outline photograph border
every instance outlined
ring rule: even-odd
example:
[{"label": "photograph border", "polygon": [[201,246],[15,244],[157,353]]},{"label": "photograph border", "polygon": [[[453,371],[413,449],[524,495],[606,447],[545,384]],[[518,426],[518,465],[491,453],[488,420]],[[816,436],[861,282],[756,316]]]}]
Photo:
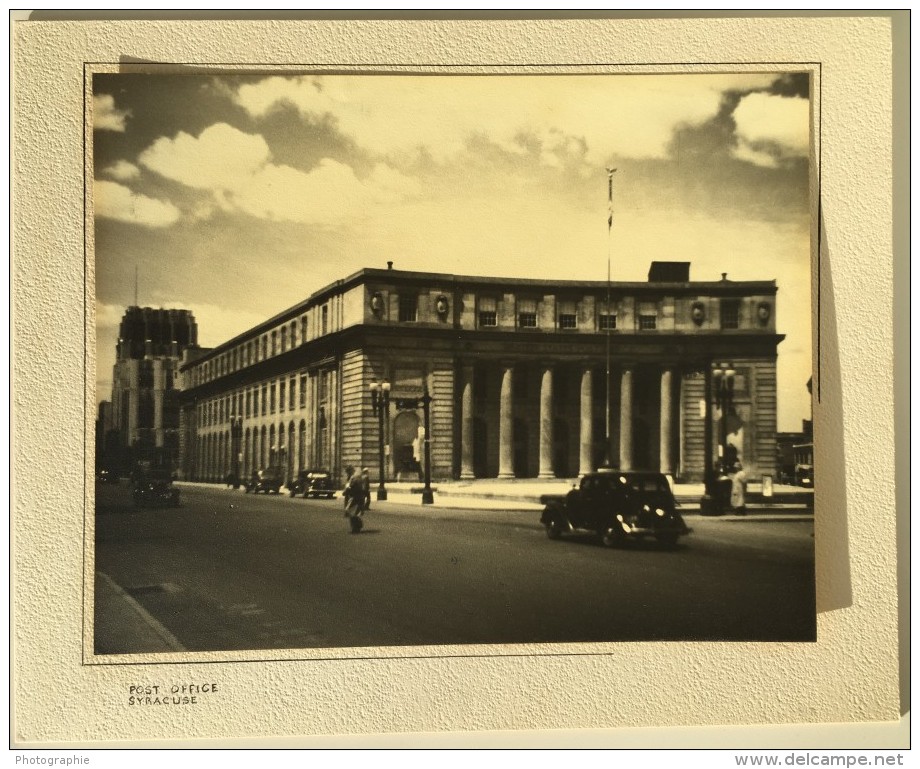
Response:
[{"label": "photograph border", "polygon": [[[821,139],[820,107],[821,63],[810,61],[755,61],[747,62],[701,61],[693,64],[675,63],[665,66],[644,62],[624,64],[611,62],[492,65],[449,64],[433,65],[388,62],[384,64],[324,65],[293,63],[276,67],[262,62],[233,64],[204,62],[132,63],[84,62],[86,127],[84,132],[87,190],[92,185],[92,77],[97,74],[133,74],[198,77],[244,75],[385,75],[428,76],[438,75],[525,76],[556,75],[637,76],[667,73],[678,75],[731,74],[750,72],[784,73],[809,72],[813,89],[809,99],[812,142],[809,164],[809,193],[813,210],[809,225],[813,339],[812,368],[816,384],[814,401],[820,404],[820,262],[817,249],[821,238],[821,221],[814,201],[820,199]],[[533,643],[499,643],[348,647],[272,649],[249,649],[236,652],[185,651],[160,654],[94,654],[93,649],[93,524],[93,475],[85,476],[85,524],[90,535],[86,537],[84,563],[84,665],[217,663],[327,661],[331,660],[420,659],[579,656],[615,654],[610,646],[625,643],[620,641]],[[93,251],[94,223],[91,201],[85,200],[86,274],[92,271],[95,260]],[[87,337],[85,382],[93,371],[94,352],[90,347],[95,327],[91,328],[90,310],[95,296],[87,296]],[[92,469],[94,442],[90,420],[86,430],[86,467]],[[674,643],[694,643],[693,638]],[[221,653],[225,658],[212,658]]]}]

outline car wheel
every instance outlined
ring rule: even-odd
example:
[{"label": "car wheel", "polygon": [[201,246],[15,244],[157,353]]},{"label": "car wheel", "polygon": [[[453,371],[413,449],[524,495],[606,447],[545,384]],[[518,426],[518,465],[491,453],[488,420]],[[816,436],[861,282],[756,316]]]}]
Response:
[{"label": "car wheel", "polygon": [[662,532],[655,535],[656,541],[662,546],[668,548],[673,548],[677,545],[679,534],[675,532]]},{"label": "car wheel", "polygon": [[622,534],[613,526],[609,526],[601,530],[600,535],[601,542],[605,547],[612,548],[622,545],[623,539]]},{"label": "car wheel", "polygon": [[555,540],[560,538],[562,531],[562,525],[558,518],[559,517],[552,516],[545,525],[547,537],[552,540]]}]

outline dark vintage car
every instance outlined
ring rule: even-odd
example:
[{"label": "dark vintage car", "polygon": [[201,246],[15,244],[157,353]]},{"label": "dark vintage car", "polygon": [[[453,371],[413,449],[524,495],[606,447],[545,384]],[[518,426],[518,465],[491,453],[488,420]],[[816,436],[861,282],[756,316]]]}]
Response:
[{"label": "dark vintage car", "polygon": [[277,467],[268,467],[254,472],[245,486],[246,493],[257,493],[261,491],[265,493],[273,493],[278,494],[283,483],[283,471]]},{"label": "dark vintage car", "polygon": [[795,481],[796,485],[808,488],[814,488],[814,470],[812,465],[806,464],[797,464],[795,467]]},{"label": "dark vintage car", "polygon": [[168,471],[152,470],[135,474],[132,494],[135,505],[143,507],[178,507],[180,503],[180,491],[172,484],[172,474]]},{"label": "dark vintage car", "polygon": [[585,530],[596,532],[605,546],[614,547],[636,539],[653,538],[664,546],[674,546],[680,537],[691,532],[676,509],[676,503],[667,478],[662,474],[654,472],[618,471],[602,470],[582,477],[579,487],[564,495],[543,495],[540,502],[545,505],[541,520],[549,538],[556,539],[566,532]]},{"label": "dark vintage car", "polygon": [[297,477],[289,485],[289,491],[291,498],[300,495],[304,497],[325,497],[329,499],[334,498],[336,491],[332,476],[327,470],[304,470],[299,472]]},{"label": "dark vintage car", "polygon": [[119,484],[119,477],[117,473],[111,470],[103,468],[96,472],[96,481],[101,484]]}]

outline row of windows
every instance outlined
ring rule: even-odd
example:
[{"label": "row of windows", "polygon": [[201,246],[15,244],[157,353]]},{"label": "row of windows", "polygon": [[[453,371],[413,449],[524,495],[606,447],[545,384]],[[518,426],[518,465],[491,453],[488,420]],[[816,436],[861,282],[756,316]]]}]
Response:
[{"label": "row of windows", "polygon": [[[308,378],[307,374],[302,374],[298,377],[293,376],[287,379],[276,380],[204,403],[199,412],[199,427],[219,425],[230,421],[231,416],[255,417],[295,410],[306,408],[307,404]],[[329,395],[330,371],[321,371],[317,378],[317,398],[320,403],[327,402]]]},{"label": "row of windows", "polygon": [[[478,300],[477,317],[478,328],[498,327],[498,301],[493,298],[483,297]],[[537,300],[520,299],[516,301],[517,317],[517,328],[538,328]],[[739,329],[740,309],[740,300],[723,300],[720,304],[720,324],[723,329]],[[556,326],[560,329],[577,329],[577,303],[573,301],[562,301],[557,304]],[[651,302],[639,302],[638,326],[640,330],[657,330],[658,311],[657,303]],[[403,322],[416,322],[418,318],[418,301],[415,295],[399,295],[398,321]],[[602,331],[617,329],[617,313],[601,313],[598,317],[598,329]]]},{"label": "row of windows", "polygon": [[[204,364],[196,372],[196,385],[286,351],[308,340],[308,316],[304,314],[301,318],[232,350]],[[477,316],[478,326],[482,328],[498,327],[498,299],[482,296],[478,301]],[[537,299],[518,299],[516,303],[518,328],[538,328]],[[557,304],[556,327],[565,330],[577,329],[577,301],[563,300]],[[723,300],[720,304],[720,324],[722,329],[738,329],[740,324],[740,300]],[[418,295],[403,294],[398,297],[398,322],[418,322]],[[641,330],[653,330],[657,329],[658,309],[655,302],[640,302],[637,327]],[[598,330],[617,330],[617,314],[600,313],[598,317]],[[329,329],[329,309],[326,303],[320,307],[319,335],[325,335]]]},{"label": "row of windows", "polygon": [[[292,349],[308,341],[309,319],[306,314],[300,318],[231,350],[216,358],[205,363],[196,370],[196,384],[203,383]],[[329,309],[327,304],[320,308],[319,335],[328,334],[329,318]]]}]

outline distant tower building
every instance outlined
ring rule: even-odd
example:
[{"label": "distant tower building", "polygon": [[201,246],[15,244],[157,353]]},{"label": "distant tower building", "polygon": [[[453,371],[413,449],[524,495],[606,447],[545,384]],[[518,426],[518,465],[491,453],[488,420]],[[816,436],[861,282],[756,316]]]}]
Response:
[{"label": "distant tower building", "polygon": [[108,462],[111,458],[107,447],[110,439],[110,435],[112,431],[112,404],[108,401],[101,401],[98,405],[98,414],[95,427],[96,443],[96,470],[99,470],[107,466]]},{"label": "distant tower building", "polygon": [[119,455],[120,463],[145,460],[164,465],[175,466],[178,460],[180,407],[176,385],[179,366],[185,349],[197,347],[197,325],[191,310],[161,309],[133,306],[127,309],[120,325],[113,376],[112,407],[112,430],[117,439],[108,446],[109,451]]}]

